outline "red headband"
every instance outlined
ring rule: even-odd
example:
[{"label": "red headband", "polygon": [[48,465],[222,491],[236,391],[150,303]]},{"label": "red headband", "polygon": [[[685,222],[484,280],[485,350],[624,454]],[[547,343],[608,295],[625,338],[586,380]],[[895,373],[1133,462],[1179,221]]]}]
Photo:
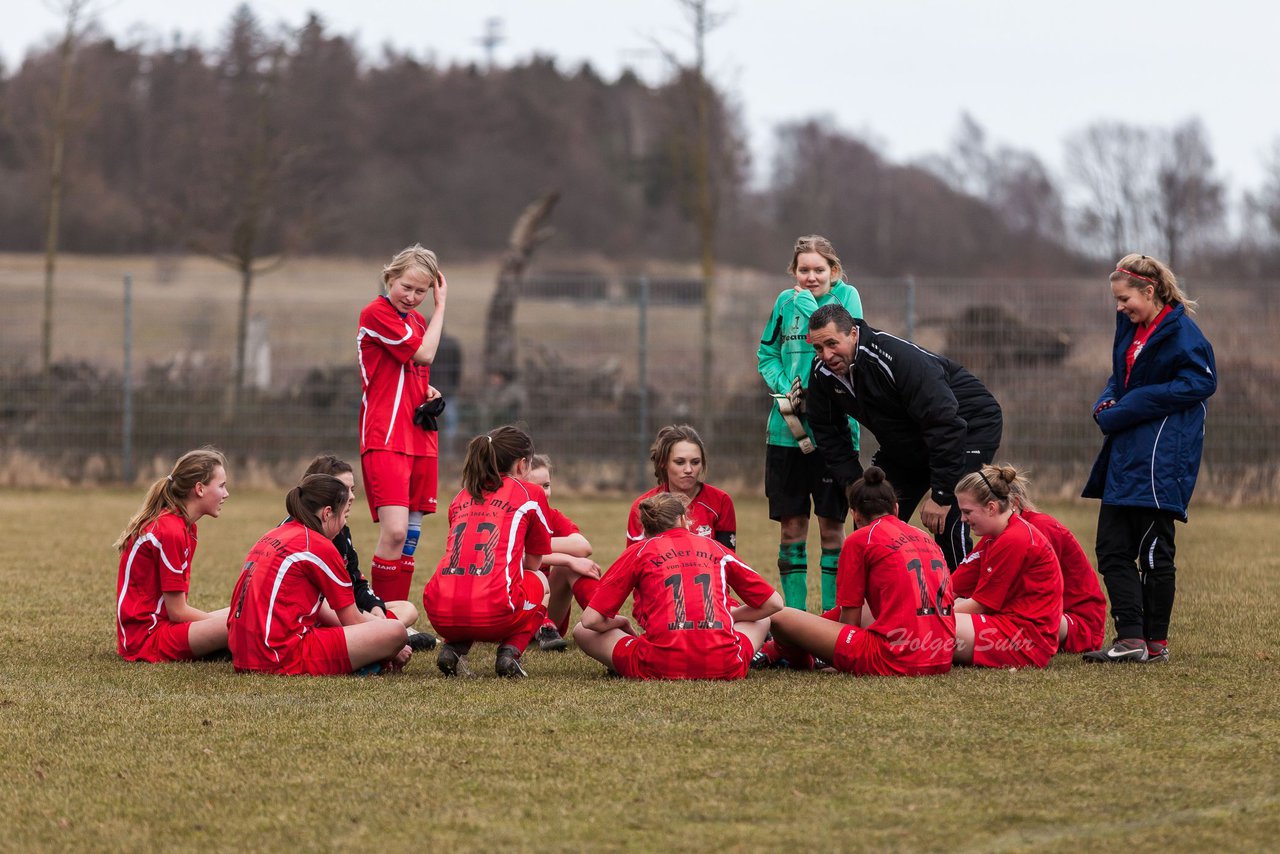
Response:
[{"label": "red headband", "polygon": [[1159,283],[1155,280],[1146,276],[1137,273],[1121,266],[1117,266],[1116,271],[1121,272],[1131,277],[1149,282],[1153,285],[1158,285]]}]

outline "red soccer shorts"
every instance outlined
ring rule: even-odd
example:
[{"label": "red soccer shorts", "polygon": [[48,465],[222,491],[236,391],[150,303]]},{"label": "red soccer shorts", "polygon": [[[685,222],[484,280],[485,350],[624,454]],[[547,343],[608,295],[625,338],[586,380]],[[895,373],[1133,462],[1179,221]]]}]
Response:
[{"label": "red soccer shorts", "polygon": [[141,646],[135,654],[122,654],[126,660],[152,662],[181,661],[192,660],[194,656],[189,643],[190,622],[170,622],[161,620],[142,642]]},{"label": "red soccer shorts", "polygon": [[1104,639],[1102,630],[1096,633],[1077,615],[1065,611],[1063,615],[1067,622],[1067,635],[1060,645],[1059,652],[1072,653],[1080,653],[1092,651],[1102,648]]},{"label": "red soccer shorts", "polygon": [[317,676],[350,674],[353,670],[350,659],[344,630],[340,627],[315,627],[302,638],[301,656],[298,662],[298,673]]},{"label": "red soccer shorts", "polygon": [[520,609],[500,623],[481,626],[474,625],[461,614],[456,615],[433,607],[433,603],[428,598],[430,587],[423,591],[424,610],[434,631],[447,642],[477,641],[490,642],[513,646],[522,651],[527,647],[548,614],[543,600],[546,590],[545,583],[538,572],[524,572],[522,579],[526,601],[517,605]]},{"label": "red soccer shorts", "polygon": [[[744,633],[735,633],[738,644],[737,655],[726,657],[718,675],[691,676],[682,668],[671,667],[664,659],[664,654],[643,637],[626,636],[616,644],[612,652],[613,669],[623,677],[640,680],[677,679],[700,678],[722,680],[733,680],[746,678],[750,661],[755,650],[753,642]],[[714,673],[714,668],[707,662],[706,673]]]},{"label": "red soccer shorts", "polygon": [[852,626],[844,626],[835,644],[833,666],[840,672],[863,676],[917,676],[947,673],[951,668],[950,645],[944,662],[930,665],[906,665],[893,653],[888,640],[875,632]]},{"label": "red soccer shorts", "polygon": [[361,455],[361,464],[365,493],[373,521],[378,521],[377,508],[384,506],[406,507],[411,511],[420,511],[427,514],[435,514],[437,503],[438,458],[404,454],[392,451],[370,450]]},{"label": "red soccer shorts", "polygon": [[1018,668],[1032,666],[1044,668],[1052,654],[1046,655],[1028,629],[1008,617],[988,614],[972,614],[974,632],[973,665],[983,667]]}]

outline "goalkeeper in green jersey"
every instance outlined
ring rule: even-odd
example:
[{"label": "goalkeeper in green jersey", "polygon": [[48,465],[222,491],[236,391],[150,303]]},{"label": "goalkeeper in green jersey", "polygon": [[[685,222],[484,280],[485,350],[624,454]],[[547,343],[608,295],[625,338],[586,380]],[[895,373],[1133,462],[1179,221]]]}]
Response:
[{"label": "goalkeeper in green jersey", "polygon": [[[830,476],[804,416],[804,396],[815,351],[808,342],[808,319],[815,310],[836,300],[856,318],[862,318],[861,298],[855,288],[843,280],[841,263],[830,241],[816,234],[797,239],[788,271],[796,283],[778,295],[763,333],[757,353],[759,372],[775,398],[768,424],[765,477],[770,517],[781,525],[778,565],[786,606],[804,610],[807,598],[807,541],[811,508],[818,519],[821,544],[821,605],[824,612],[835,605],[836,569],[843,540],[847,503],[840,486]],[[858,424],[850,419],[853,450],[858,451]]]}]

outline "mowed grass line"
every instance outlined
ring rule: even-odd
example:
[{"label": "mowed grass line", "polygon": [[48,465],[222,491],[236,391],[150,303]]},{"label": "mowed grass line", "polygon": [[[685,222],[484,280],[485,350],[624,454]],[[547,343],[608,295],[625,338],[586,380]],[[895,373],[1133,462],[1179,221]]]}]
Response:
[{"label": "mowed grass line", "polygon": [[[392,850],[656,850],[1072,850],[1088,843],[1148,850],[1271,850],[1280,827],[1277,649],[1280,645],[1280,539],[1269,509],[1194,508],[1192,524],[1179,530],[1180,593],[1175,613],[1173,663],[1165,667],[1086,667],[1075,656],[1060,656],[1047,671],[957,671],[946,677],[900,681],[767,671],[735,684],[634,684],[608,678],[581,653],[527,655],[531,679],[514,684],[491,677],[493,646],[479,646],[471,657],[482,678],[451,682],[436,674],[430,654],[398,677],[316,679],[236,676],[228,664],[128,665],[116,659],[111,635],[116,556],[109,545],[141,498],[135,491],[8,492],[0,497],[0,650],[0,748],[5,758],[0,807],[10,821],[0,849],[130,850],[181,847],[270,850],[374,845]],[[203,608],[223,606],[247,548],[283,514],[280,495],[237,493],[219,519],[202,522],[191,600]],[[563,499],[560,503],[592,540],[603,563],[620,551],[627,501]],[[741,551],[749,562],[774,579],[776,531],[759,500],[739,499]],[[1053,507],[1089,547],[1095,506]],[[443,524],[429,523],[415,593],[440,552]],[[371,553],[375,528],[358,512],[352,526],[362,555]]]}]

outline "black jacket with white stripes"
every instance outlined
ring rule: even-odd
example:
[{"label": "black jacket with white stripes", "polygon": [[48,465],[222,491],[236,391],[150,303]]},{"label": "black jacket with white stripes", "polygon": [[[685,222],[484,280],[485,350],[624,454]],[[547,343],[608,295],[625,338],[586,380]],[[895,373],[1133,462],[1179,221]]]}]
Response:
[{"label": "black jacket with white stripes", "polygon": [[999,403],[974,375],[957,363],[855,319],[858,342],[848,375],[833,374],[816,356],[812,365],[806,403],[808,420],[817,443],[833,476],[845,486],[859,476],[861,467],[851,445],[846,416],[852,416],[875,435],[882,452],[898,458],[928,460],[932,500],[945,506],[954,503],[954,486],[963,475],[965,449],[998,447],[1002,433],[1002,413]]}]

